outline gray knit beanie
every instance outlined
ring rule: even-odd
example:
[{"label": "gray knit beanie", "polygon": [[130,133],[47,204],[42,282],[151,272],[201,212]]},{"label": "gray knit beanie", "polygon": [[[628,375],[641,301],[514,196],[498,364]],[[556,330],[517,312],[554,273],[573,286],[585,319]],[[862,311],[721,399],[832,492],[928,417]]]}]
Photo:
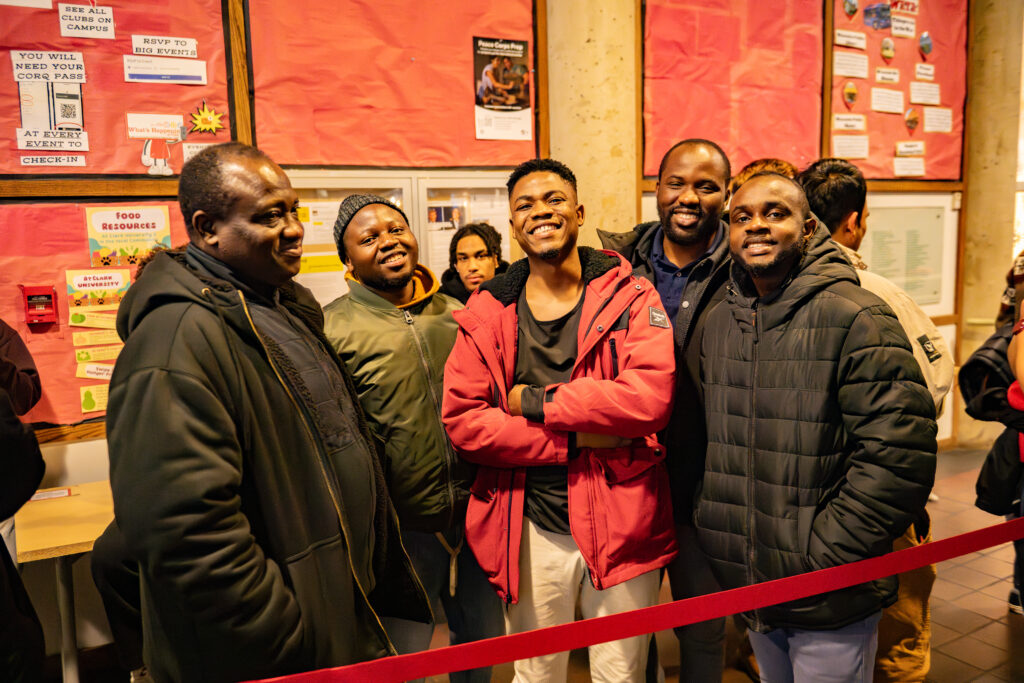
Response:
[{"label": "gray knit beanie", "polygon": [[386,198],[371,194],[353,194],[344,199],[340,205],[337,218],[334,227],[334,239],[342,262],[347,261],[343,241],[343,235],[349,224],[356,214],[364,207],[374,204],[381,204],[396,210],[409,225],[408,218],[402,209]]}]

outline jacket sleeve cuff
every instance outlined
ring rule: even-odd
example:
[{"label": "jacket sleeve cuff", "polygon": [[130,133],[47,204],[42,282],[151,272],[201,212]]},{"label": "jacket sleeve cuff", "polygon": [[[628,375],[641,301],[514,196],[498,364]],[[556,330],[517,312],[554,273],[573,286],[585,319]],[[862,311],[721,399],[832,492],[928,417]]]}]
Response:
[{"label": "jacket sleeve cuff", "polygon": [[522,415],[528,420],[535,422],[544,423],[544,414],[543,407],[545,396],[545,388],[537,386],[527,386],[523,390],[520,396],[520,400]]}]

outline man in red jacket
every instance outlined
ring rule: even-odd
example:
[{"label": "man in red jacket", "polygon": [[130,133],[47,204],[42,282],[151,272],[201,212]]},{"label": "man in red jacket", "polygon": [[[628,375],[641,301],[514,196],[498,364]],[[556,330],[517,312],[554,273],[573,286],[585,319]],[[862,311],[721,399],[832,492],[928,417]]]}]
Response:
[{"label": "man in red jacket", "polygon": [[[480,464],[467,511],[467,541],[506,605],[506,629],[511,633],[572,621],[577,601],[584,619],[656,604],[661,571],[677,552],[664,454],[654,435],[669,419],[674,381],[672,325],[652,284],[633,276],[630,264],[616,254],[575,245],[586,212],[578,201],[574,173],[560,162],[538,158],[519,165],[508,179],[513,236],[527,255],[504,274],[482,284],[465,309],[454,314],[461,330],[445,369],[442,415],[451,440],[464,458]],[[643,681],[649,637],[638,637],[594,646],[589,650],[593,681]],[[568,652],[515,662],[516,680],[565,681]]]}]

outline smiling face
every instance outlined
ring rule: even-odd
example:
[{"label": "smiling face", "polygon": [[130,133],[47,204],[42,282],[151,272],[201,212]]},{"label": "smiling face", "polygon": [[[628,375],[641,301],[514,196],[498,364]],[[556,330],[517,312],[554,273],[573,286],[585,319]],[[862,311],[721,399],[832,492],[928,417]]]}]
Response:
[{"label": "smiling face", "polygon": [[478,235],[470,234],[460,239],[456,247],[456,257],[455,268],[462,282],[468,291],[472,293],[484,282],[493,278],[498,264],[496,256],[488,253],[487,245]]},{"label": "smiling face", "polygon": [[809,217],[806,200],[793,182],[779,176],[757,176],[748,181],[739,188],[733,198],[730,210],[730,249],[732,256],[751,276],[760,294],[765,295],[781,282],[804,253],[804,246],[815,226],[814,219]]},{"label": "smiling face", "polygon": [[405,289],[410,283],[418,262],[418,244],[401,213],[389,206],[382,204],[370,204],[359,210],[352,219],[345,231],[343,238],[346,256],[346,265],[356,279],[369,288],[383,292],[394,292]]},{"label": "smiling face", "polygon": [[700,245],[706,250],[717,229],[726,197],[728,174],[724,160],[716,150],[705,144],[686,144],[674,150],[666,161],[657,186],[656,200],[659,218],[666,237],[671,241],[682,246]]},{"label": "smiling face", "polygon": [[231,208],[222,220],[214,220],[202,211],[195,212],[192,219],[193,228],[200,241],[198,246],[231,268],[242,281],[257,287],[276,287],[284,285],[299,272],[302,252],[303,226],[297,216],[298,198],[287,177],[273,161],[264,157],[227,157],[222,164],[223,190],[234,199]]},{"label": "smiling face", "polygon": [[513,236],[528,257],[551,261],[562,259],[576,246],[579,228],[584,222],[584,206],[577,203],[576,192],[570,184],[554,172],[538,171],[523,176],[515,185],[510,193],[511,224]]}]

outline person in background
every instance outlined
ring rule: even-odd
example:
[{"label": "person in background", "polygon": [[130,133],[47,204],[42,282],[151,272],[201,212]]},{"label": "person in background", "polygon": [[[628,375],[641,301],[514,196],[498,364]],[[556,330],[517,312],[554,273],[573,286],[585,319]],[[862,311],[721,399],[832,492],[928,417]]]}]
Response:
[{"label": "person in background", "polygon": [[323,314],[309,291],[293,282],[301,264],[303,228],[297,216],[298,198],[282,169],[261,151],[239,142],[204,148],[183,167],[179,183],[179,201],[189,237],[188,247],[157,253],[140,271],[118,311],[117,331],[125,342],[111,380],[107,427],[115,521],[129,557],[138,562],[144,661],[152,678],[160,683],[259,679],[368,660],[396,652],[380,620],[389,615],[430,621],[430,606],[403,547],[375,445],[346,370],[322,333]]},{"label": "person in background", "polygon": [[[680,552],[667,569],[673,598],[679,600],[720,590],[696,536],[692,519],[694,494],[702,476],[706,441],[702,393],[699,383],[700,334],[708,312],[723,298],[730,264],[726,225],[720,219],[726,201],[730,167],[727,156],[717,144],[708,140],[690,139],[675,144],[662,158],[656,194],[659,221],[639,224],[632,231],[621,233],[598,231],[603,247],[615,250],[631,262],[634,275],[650,280],[655,286],[674,328],[677,380],[672,418],[663,433],[675,515],[675,526]],[[725,619],[721,618],[674,629],[680,645],[680,668],[691,682],[719,682],[723,675]]]},{"label": "person in background", "polygon": [[1024,250],[1016,256],[1006,277],[1007,286],[1002,296],[995,324],[996,330],[1008,324],[1016,323],[1021,317],[1021,306],[1024,301]]},{"label": "person in background", "polygon": [[490,224],[482,222],[467,224],[457,230],[451,240],[449,250],[449,267],[441,276],[441,292],[456,299],[465,305],[469,297],[482,283],[507,270],[509,264],[501,258],[501,236]]},{"label": "person in background", "polygon": [[[708,441],[704,478],[694,515],[699,537],[723,589],[731,589],[886,554],[923,507],[934,480],[936,441],[935,407],[899,322],[884,301],[857,285],[856,273],[824,227],[813,218],[801,185],[782,175],[762,172],[738,187],[731,200],[729,241],[732,262],[727,300],[710,311],[700,349]],[[880,611],[896,599],[896,579],[890,577],[743,614],[763,681],[819,680],[872,681]]]},{"label": "person in background", "polygon": [[[863,175],[855,165],[843,159],[825,158],[812,163],[798,178],[806,193],[811,210],[828,229],[843,253],[856,269],[861,286],[881,298],[893,311],[906,334],[935,405],[937,415],[941,414],[953,377],[952,357],[944,339],[929,317],[908,294],[886,278],[870,271],[857,251],[867,231],[867,187]],[[898,601],[884,610],[879,624],[878,651],[875,667],[875,681],[924,681],[930,667],[930,621],[929,598],[936,575],[935,564],[899,574]],[[894,551],[930,542],[930,520],[923,506],[904,535],[894,542]]]},{"label": "person in background", "polygon": [[[431,600],[442,604],[452,645],[505,634],[501,604],[472,553],[464,544],[466,507],[475,467],[457,457],[439,417],[444,367],[455,340],[457,326],[451,312],[463,308],[459,302],[441,293],[433,273],[418,262],[418,244],[403,211],[380,196],[359,194],[346,198],[340,206],[333,234],[341,260],[345,263],[349,292],[325,307],[325,333],[350,373],[370,428],[383,445],[386,480],[402,526],[403,542]],[[428,649],[434,625],[399,619],[387,619],[384,623],[400,654]],[[450,674],[452,682],[490,683],[491,667]]]},{"label": "person in background", "polygon": [[[460,331],[445,369],[442,416],[452,442],[464,458],[479,464],[467,510],[466,535],[471,548],[505,604],[506,629],[511,634],[574,620],[577,602],[584,619],[656,604],[662,571],[677,552],[663,448],[653,436],[669,420],[674,379],[671,323],[652,284],[632,275],[632,267],[619,255],[576,246],[585,211],[578,199],[574,173],[563,164],[550,159],[534,159],[517,166],[508,180],[512,233],[526,255],[504,274],[484,283],[463,310],[454,313]],[[590,646],[590,673],[593,681],[643,681],[649,638],[642,636]],[[565,681],[568,651],[515,662],[516,681]]]},{"label": "person in background", "polygon": [[16,330],[0,319],[0,516],[6,549],[0,549],[0,680],[31,683],[41,679],[45,652],[43,632],[39,619],[25,590],[17,569],[13,516],[33,494],[43,477],[45,467],[33,429],[17,418],[27,412],[41,399],[41,383],[31,354]]}]

